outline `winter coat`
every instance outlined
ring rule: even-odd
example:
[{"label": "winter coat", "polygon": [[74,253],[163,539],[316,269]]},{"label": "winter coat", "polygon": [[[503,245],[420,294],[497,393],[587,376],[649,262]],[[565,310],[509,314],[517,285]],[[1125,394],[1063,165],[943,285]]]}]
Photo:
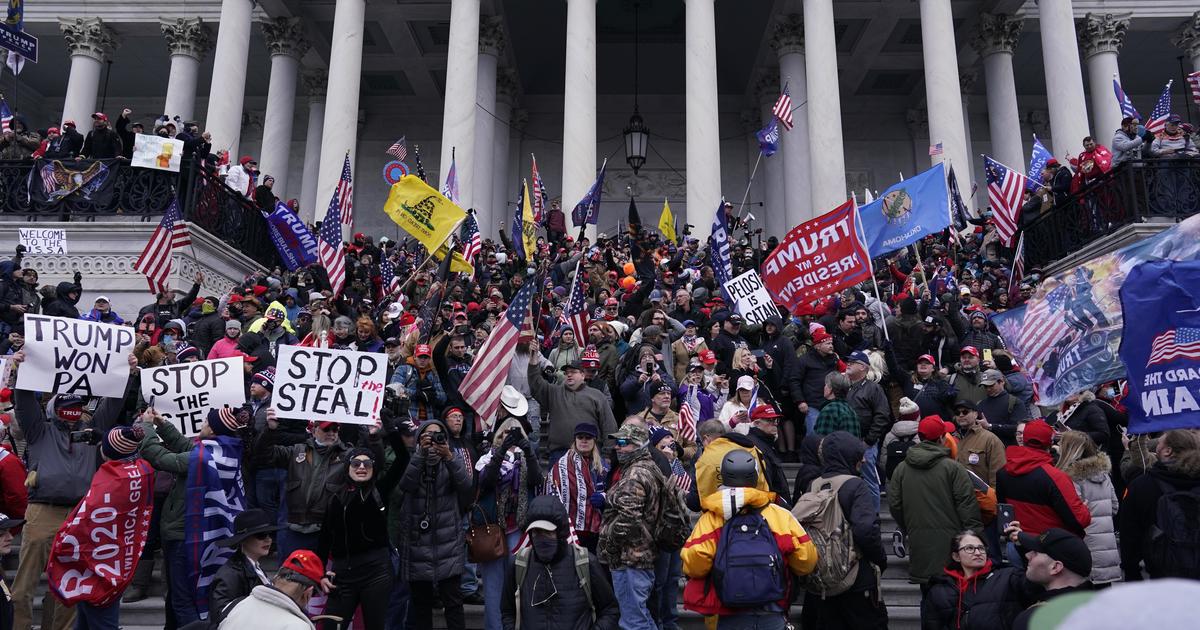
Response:
[{"label": "winter coat", "polygon": [[[81,286],[65,281],[56,285],[55,296],[52,300],[45,304],[42,310],[44,315],[78,319],[80,315],[76,307],[82,292]],[[68,294],[73,292],[77,295],[73,300]]]},{"label": "winter coat", "polygon": [[[1159,500],[1167,490],[1196,492],[1200,485],[1200,452],[1193,451],[1175,455],[1171,460],[1157,462],[1145,473],[1132,480],[1127,487],[1118,518],[1121,562],[1125,581],[1143,580],[1140,564],[1145,557],[1152,529],[1156,526]],[[1161,573],[1156,566],[1147,566],[1147,572],[1151,578],[1161,577]]]},{"label": "winter coat", "polygon": [[[919,425],[919,421],[901,420],[893,424],[892,428],[884,438],[880,448],[879,459],[879,467],[885,471],[889,470],[888,452],[891,444],[897,440],[903,439],[914,438],[914,442],[920,438],[915,438]],[[889,468],[894,471],[900,462],[894,462]]]},{"label": "winter coat", "polygon": [[1042,588],[1026,579],[1024,569],[1012,567],[994,568],[989,560],[982,569],[970,577],[965,577],[960,567],[955,562],[930,579],[928,591],[921,604],[922,630],[1009,630],[1015,618],[1034,598]]},{"label": "winter coat", "polygon": [[1119,128],[1114,134],[1111,144],[1113,152],[1112,164],[1113,168],[1124,162],[1139,159],[1141,158],[1141,154],[1145,140],[1139,135],[1135,133],[1132,137],[1123,130]]},{"label": "winter coat", "polygon": [[[72,507],[85,495],[101,462],[99,447],[70,441],[70,431],[88,428],[88,424],[81,422],[72,427],[63,422],[52,410],[56,396],[47,396],[44,407],[31,391],[16,389],[13,396],[14,414],[26,441],[25,457],[29,470],[38,471],[36,482],[28,491],[28,503]],[[118,423],[125,402],[120,398],[102,398],[90,422],[90,426],[103,436]]]},{"label": "winter coat", "polygon": [[668,491],[666,478],[650,456],[648,447],[644,447],[633,459],[615,471],[619,476],[607,493],[607,504],[598,544],[598,556],[613,571],[626,568],[643,569],[654,569],[658,550],[654,541],[664,492]]},{"label": "winter coat", "polygon": [[243,630],[249,628],[271,628],[271,630],[316,630],[314,626],[305,613],[291,598],[271,586],[262,585],[254,587],[249,596],[233,607],[219,627],[220,630]]},{"label": "winter coat", "polygon": [[95,159],[110,159],[122,156],[123,144],[117,132],[107,127],[99,129],[94,129],[87,134],[80,154],[86,158]]},{"label": "winter coat", "polygon": [[1002,391],[998,396],[992,396],[985,394],[984,398],[976,402],[979,411],[992,426],[991,431],[1002,440],[1005,445],[1011,445],[1016,443],[1016,430],[1019,423],[1030,420],[1028,407],[1014,396],[1006,391]]},{"label": "winter coat", "polygon": [[896,469],[888,486],[887,498],[891,513],[895,518],[902,532],[907,535],[910,560],[909,572],[913,581],[924,584],[933,576],[940,574],[951,550],[952,538],[963,530],[982,530],[981,514],[971,480],[965,469],[951,458],[949,449],[934,442],[922,442],[909,447],[904,461]]},{"label": "winter coat", "polygon": [[1053,426],[1058,422],[1062,422],[1069,429],[1087,433],[1094,443],[1102,450],[1106,448],[1110,437],[1110,431],[1106,415],[1091,392],[1083,392],[1080,396],[1080,400],[1073,410],[1061,410],[1051,415],[1046,421]]},{"label": "winter coat", "polygon": [[997,473],[1006,463],[1004,444],[997,435],[980,427],[973,427],[968,431],[960,430],[960,437],[957,450],[957,461],[984,480],[990,486],[995,487]]},{"label": "winter coat", "polygon": [[[470,505],[474,494],[469,475],[458,455],[449,461],[441,460],[419,448],[414,454],[396,492],[392,493],[389,512],[389,530],[394,546],[401,551],[400,580],[434,582],[461,575],[466,562],[465,532],[463,528],[463,515]],[[428,421],[444,426],[441,421]]]},{"label": "winter coat", "polygon": [[28,489],[24,486],[27,472],[21,458],[4,447],[0,447],[0,512],[14,518],[24,518],[28,502]]},{"label": "winter coat", "polygon": [[706,342],[701,338],[697,337],[696,342],[690,352],[682,338],[674,341],[671,345],[671,352],[673,356],[673,375],[677,383],[682,383],[686,375],[687,368],[690,360],[696,357],[702,352],[708,349]]},{"label": "winter coat", "polygon": [[868,447],[876,445],[890,429],[892,423],[891,406],[881,386],[867,378],[856,384],[852,384],[846,400],[857,415],[860,421],[860,433]]},{"label": "winter coat", "polygon": [[923,353],[924,332],[922,326],[923,319],[915,314],[902,314],[888,323],[889,336],[893,341],[897,360],[907,371],[915,369],[916,359]]},{"label": "winter coat", "polygon": [[1006,464],[997,475],[996,488],[998,502],[1012,504],[1016,518],[1021,524],[1023,531],[1036,536],[1053,527],[1063,528],[1082,537],[1091,520],[1090,512],[1080,499],[1073,482],[1065,473],[1053,467],[1050,453],[1042,449],[1025,446],[1011,446],[1006,449]]},{"label": "winter coat", "polygon": [[436,370],[432,365],[426,372],[422,373],[418,367],[411,361],[397,367],[390,383],[403,385],[409,400],[408,411],[410,420],[416,423],[439,417],[446,402],[446,394]]},{"label": "winter coat", "polygon": [[952,417],[953,404],[957,401],[958,391],[946,378],[935,372],[928,380],[922,381],[913,374],[901,380],[905,395],[915,402],[920,409],[921,416],[937,415],[948,420]]},{"label": "winter coat", "polygon": [[[285,488],[285,497],[288,523],[291,528],[298,531],[317,532],[324,520],[326,511],[332,497],[341,491],[347,481],[344,459],[349,446],[339,441],[327,446],[320,446],[311,438],[302,444],[280,445],[284,432],[279,429],[266,429],[257,440],[255,462],[261,468],[286,468],[288,472]],[[376,462],[383,462],[383,456],[376,456]]]},{"label": "winter coat", "polygon": [[978,383],[981,373],[979,370],[968,372],[963,371],[960,365],[955,366],[956,372],[950,376],[949,383],[957,389],[957,399],[962,400],[967,400],[977,404],[987,397],[986,389]]},{"label": "winter coat", "polygon": [[1116,517],[1119,503],[1111,479],[1111,462],[1106,454],[1099,453],[1092,457],[1075,461],[1064,469],[1074,483],[1077,492],[1089,511],[1091,518],[1090,524],[1086,527],[1084,539],[1092,555],[1092,570],[1089,580],[1096,585],[1121,580],[1120,557],[1116,536]]},{"label": "winter coat", "polygon": [[24,160],[29,158],[35,150],[39,148],[41,144],[41,138],[34,132],[24,130],[19,132],[15,132],[10,140],[6,140],[0,139],[0,159],[7,160]]},{"label": "winter coat", "polygon": [[[1195,144],[1187,134],[1180,133],[1176,136],[1169,136],[1165,132],[1159,134],[1151,144],[1149,151],[1151,156],[1156,158],[1165,157],[1170,158],[1189,157],[1198,155],[1198,150]],[[1166,152],[1173,149],[1172,153]]]},{"label": "winter coat", "polygon": [[189,341],[206,355],[210,352],[215,344],[224,337],[226,322],[218,313],[214,312],[202,316],[189,326]]},{"label": "winter coat", "polygon": [[209,610],[217,622],[221,621],[230,611],[225,610],[227,605],[238,599],[249,595],[254,587],[265,584],[262,579],[239,548],[234,554],[216,573],[210,586],[208,598]]},{"label": "winter coat", "polygon": [[574,440],[574,427],[581,422],[591,423],[598,427],[602,438],[616,431],[617,427],[611,404],[601,392],[594,388],[584,385],[574,391],[561,384],[551,384],[545,380],[537,363],[531,360],[527,373],[530,390],[540,406],[543,418],[549,418],[548,432],[543,426],[551,450],[570,448]]},{"label": "winter coat", "polygon": [[746,437],[756,446],[764,461],[765,467],[761,474],[767,479],[769,489],[777,495],[778,502],[786,508],[790,508],[787,474],[783,467],[783,460],[775,445],[775,439],[755,426],[751,425]]},{"label": "winter coat", "polygon": [[847,432],[836,432],[827,436],[822,442],[821,449],[824,461],[821,476],[810,483],[809,491],[819,487],[823,480],[840,475],[850,475],[854,477],[842,485],[837,494],[839,505],[849,524],[853,542],[862,559],[856,579],[850,590],[854,591],[869,590],[878,587],[874,565],[881,575],[887,567],[887,556],[882,544],[879,517],[867,484],[859,476],[859,464],[863,459],[865,447],[861,440]]},{"label": "winter coat", "polygon": [[159,514],[160,535],[164,541],[183,541],[185,536],[186,483],[190,455],[196,445],[193,439],[183,436],[172,422],[164,422],[159,428],[149,423],[143,423],[145,436],[141,444],[141,457],[147,460],[156,470],[171,474],[174,478]]},{"label": "winter coat", "polygon": [[102,313],[98,308],[94,308],[81,316],[80,319],[90,321],[120,325],[126,323],[118,314],[111,310]]}]

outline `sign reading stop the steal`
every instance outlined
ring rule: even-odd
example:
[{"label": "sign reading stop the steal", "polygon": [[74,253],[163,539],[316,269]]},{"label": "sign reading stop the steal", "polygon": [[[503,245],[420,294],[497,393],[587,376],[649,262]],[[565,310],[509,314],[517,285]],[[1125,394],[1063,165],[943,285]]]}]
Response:
[{"label": "sign reading stop the steal", "polygon": [[280,347],[273,401],[277,417],[305,420],[318,420],[371,425],[378,419],[384,393],[387,358],[385,354],[286,345]]}]

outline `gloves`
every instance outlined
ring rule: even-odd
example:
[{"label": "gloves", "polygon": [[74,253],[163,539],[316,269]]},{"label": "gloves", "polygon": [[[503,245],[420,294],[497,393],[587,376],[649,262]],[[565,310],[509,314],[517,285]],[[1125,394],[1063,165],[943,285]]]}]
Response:
[{"label": "gloves", "polygon": [[589,498],[589,503],[595,508],[599,510],[604,510],[607,505],[606,493],[602,492],[594,492]]}]

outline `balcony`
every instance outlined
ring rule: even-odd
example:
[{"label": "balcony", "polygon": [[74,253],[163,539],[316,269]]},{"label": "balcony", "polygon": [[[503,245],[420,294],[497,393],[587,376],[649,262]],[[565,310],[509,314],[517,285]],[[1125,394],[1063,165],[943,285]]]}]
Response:
[{"label": "balcony", "polygon": [[1069,200],[1044,212],[1025,227],[1025,254],[1027,267],[1040,267],[1049,273],[1056,272],[1163,230],[1200,211],[1200,158],[1182,158],[1134,161],[1123,164],[1072,196]]}]

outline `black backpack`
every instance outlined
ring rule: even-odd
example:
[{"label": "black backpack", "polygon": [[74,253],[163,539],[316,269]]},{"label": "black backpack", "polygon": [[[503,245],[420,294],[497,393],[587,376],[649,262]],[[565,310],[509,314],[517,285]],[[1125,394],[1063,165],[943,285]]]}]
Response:
[{"label": "black backpack", "polygon": [[1180,490],[1161,480],[1157,481],[1163,493],[1157,502],[1156,521],[1151,530],[1146,562],[1154,577],[1172,577],[1194,579],[1200,576],[1200,486],[1187,490]]},{"label": "black backpack", "polygon": [[725,523],[718,540],[711,575],[719,599],[724,606],[732,608],[755,608],[778,602],[787,596],[790,582],[790,571],[773,533],[762,513],[766,508],[737,513]]},{"label": "black backpack", "polygon": [[908,449],[916,443],[916,434],[905,437],[900,437],[888,444],[886,448],[886,456],[885,479],[890,480],[894,471],[905,459]]}]

